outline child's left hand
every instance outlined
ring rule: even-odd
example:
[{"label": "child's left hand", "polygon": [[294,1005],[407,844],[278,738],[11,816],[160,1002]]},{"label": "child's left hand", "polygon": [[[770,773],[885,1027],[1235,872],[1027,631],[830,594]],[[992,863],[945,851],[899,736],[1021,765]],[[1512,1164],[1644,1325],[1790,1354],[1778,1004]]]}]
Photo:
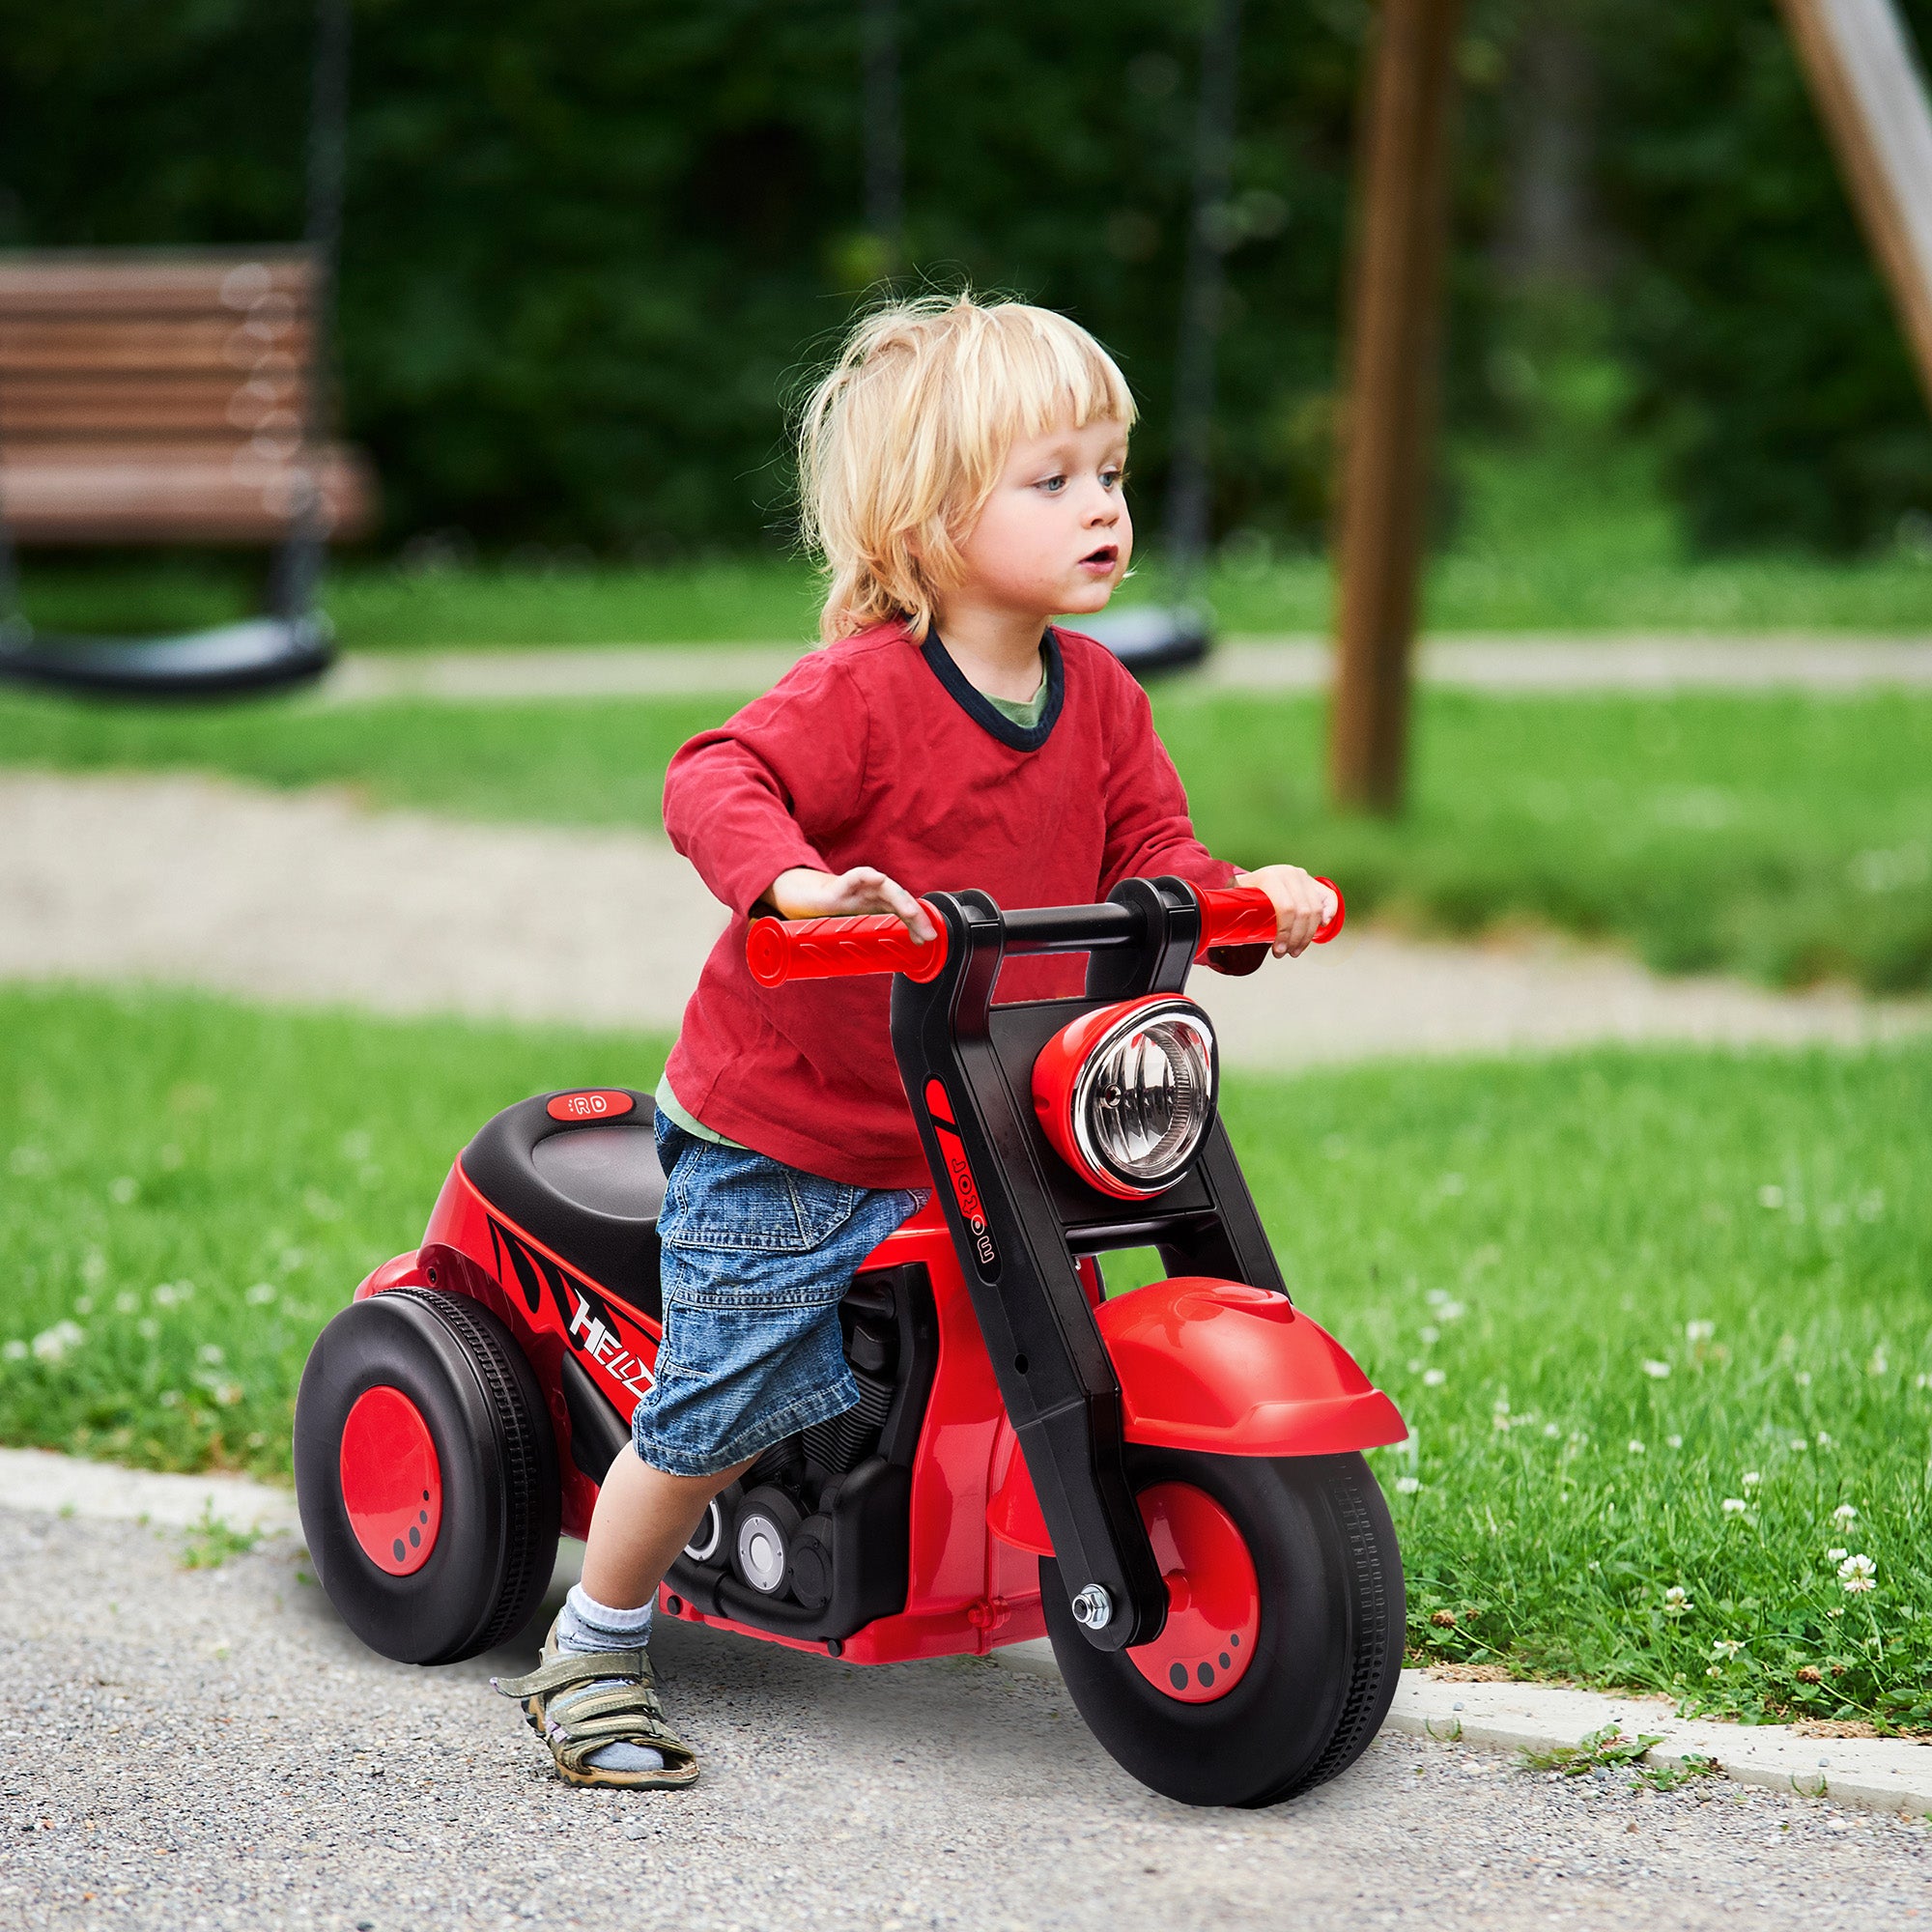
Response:
[{"label": "child's left hand", "polygon": [[1277,935],[1271,949],[1274,956],[1299,956],[1337,908],[1333,893],[1297,866],[1276,865],[1238,874],[1234,883],[1242,888],[1258,888],[1268,894],[1277,914]]}]

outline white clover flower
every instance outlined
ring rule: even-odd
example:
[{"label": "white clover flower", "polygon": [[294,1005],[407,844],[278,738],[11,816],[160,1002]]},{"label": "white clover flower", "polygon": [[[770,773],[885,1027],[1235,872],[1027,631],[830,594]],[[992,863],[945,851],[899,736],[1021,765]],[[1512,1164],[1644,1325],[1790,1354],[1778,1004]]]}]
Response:
[{"label": "white clover flower", "polygon": [[1746,1499],[1739,1497],[1725,1497],[1721,1504],[1722,1513],[1726,1516],[1739,1516],[1747,1513],[1749,1506]]},{"label": "white clover flower", "polygon": [[1663,1593],[1663,1614],[1677,1620],[1690,1613],[1695,1606],[1683,1586],[1672,1586]]},{"label": "white clover flower", "polygon": [[1548,1422],[1544,1425],[1543,1434],[1548,1438],[1555,1438],[1561,1434],[1559,1425],[1553,1422]]},{"label": "white clover flower", "polygon": [[1762,1480],[1759,1471],[1747,1471],[1742,1478],[1742,1485],[1747,1489],[1759,1486]]},{"label": "white clover flower", "polygon": [[125,1176],[115,1179],[108,1190],[111,1200],[117,1205],[126,1207],[134,1201],[139,1191],[139,1182],[133,1177]]},{"label": "white clover flower", "polygon": [[1424,1385],[1431,1388],[1442,1386],[1446,1381],[1446,1375],[1441,1369],[1432,1368],[1425,1372],[1423,1378]]},{"label": "white clover flower", "polygon": [[1844,1547],[1834,1547],[1827,1549],[1826,1556],[1828,1561],[1836,1562],[1846,1558],[1850,1551]]},{"label": "white clover flower", "polygon": [[212,1366],[220,1364],[224,1359],[224,1352],[218,1345],[209,1343],[201,1345],[197,1351],[198,1360]]},{"label": "white clover flower", "polygon": [[126,1316],[137,1313],[140,1306],[139,1297],[134,1293],[125,1291],[117,1294],[115,1301],[116,1312]]},{"label": "white clover flower", "polygon": [[63,1320],[33,1337],[30,1350],[35,1359],[51,1364],[59,1362],[69,1353],[82,1345],[86,1339],[86,1332],[71,1320]]},{"label": "white clover flower", "polygon": [[156,1305],[163,1307],[173,1307],[182,1298],[175,1285],[169,1282],[162,1282],[152,1291],[152,1299]]},{"label": "white clover flower", "polygon": [[1646,1446],[1642,1440],[1637,1438],[1631,1438],[1627,1445],[1628,1453],[1634,1456],[1640,1456],[1646,1453]]},{"label": "white clover flower", "polygon": [[1790,1449],[1795,1453],[1804,1453],[1810,1446],[1804,1437],[1792,1437],[1789,1444]]},{"label": "white clover flower", "polygon": [[267,1306],[276,1299],[277,1292],[273,1286],[265,1282],[257,1282],[249,1287],[244,1293],[244,1301],[250,1306]]},{"label": "white clover flower", "polygon": [[1839,1564],[1837,1574],[1842,1589],[1849,1594],[1866,1593],[1875,1589],[1876,1562],[1866,1554],[1852,1554]]},{"label": "white clover flower", "polygon": [[1681,1435],[1671,1434],[1665,1437],[1667,1447],[1673,1450],[1681,1449],[1683,1445],[1683,1438]]},{"label": "white clover flower", "polygon": [[1713,1641],[1711,1656],[1716,1660],[1722,1662],[1728,1662],[1735,1659],[1746,1647],[1741,1640],[1719,1638]]},{"label": "white clover flower", "polygon": [[7,1341],[0,1352],[7,1361],[17,1361],[26,1359],[29,1353],[29,1345],[24,1339],[14,1338]]},{"label": "white clover flower", "polygon": [[1800,1370],[1795,1377],[1796,1383],[1802,1387],[1811,1386],[1812,1378],[1811,1373],[1807,1370]]},{"label": "white clover flower", "polygon": [[1449,1299],[1441,1303],[1437,1310],[1439,1320],[1452,1322],[1462,1319],[1466,1312],[1465,1305],[1459,1300]]},{"label": "white clover flower", "polygon": [[1420,1488],[1419,1479],[1408,1474],[1398,1478],[1395,1486],[1399,1493],[1406,1495],[1416,1493]]},{"label": "white clover flower", "polygon": [[1848,1503],[1842,1503],[1835,1507],[1832,1514],[1833,1521],[1847,1525],[1858,1520],[1859,1513],[1856,1507]]},{"label": "white clover flower", "polygon": [[1432,1346],[1440,1339],[1439,1329],[1434,1323],[1425,1323],[1418,1330],[1419,1339],[1426,1346]]},{"label": "white clover flower", "polygon": [[1438,1287],[1428,1290],[1425,1298],[1430,1307],[1437,1308],[1451,1300],[1450,1292]]},{"label": "white clover flower", "polygon": [[1715,1334],[1715,1321],[1708,1320],[1693,1320],[1686,1323],[1686,1335],[1688,1340],[1694,1344],[1711,1341]]},{"label": "white clover flower", "polygon": [[1774,1184],[1764,1184],[1757,1191],[1757,1199],[1760,1206],[1768,1209],[1776,1209],[1784,1205],[1784,1191],[1780,1186]]},{"label": "white clover flower", "polygon": [[1816,1434],[1815,1440],[1818,1447],[1828,1447],[1832,1446],[1833,1439],[1829,1433],[1820,1429]]},{"label": "white clover flower", "polygon": [[1641,1363],[1642,1372],[1648,1377],[1654,1379],[1667,1378],[1671,1372],[1671,1366],[1668,1362],[1652,1358],[1644,1358]]}]

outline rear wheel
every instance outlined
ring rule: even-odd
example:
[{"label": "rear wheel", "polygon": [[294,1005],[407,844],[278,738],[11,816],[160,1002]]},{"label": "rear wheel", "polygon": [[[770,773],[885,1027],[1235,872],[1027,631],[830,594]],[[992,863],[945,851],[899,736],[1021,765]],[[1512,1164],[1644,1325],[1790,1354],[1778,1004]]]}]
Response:
[{"label": "rear wheel", "polygon": [[405,1662],[444,1663],[476,1655],[513,1636],[536,1610],[552,1575],[559,1527],[560,1492],[554,1436],[534,1373],[502,1321],[469,1297],[401,1288],[353,1303],[326,1326],[305,1366],[295,1413],[294,1461],[299,1511],[319,1581],[351,1629],[377,1652]]},{"label": "rear wheel", "polygon": [[1072,1614],[1067,1586],[1051,1557],[1040,1560],[1041,1597],[1055,1655],[1080,1713],[1110,1754],[1143,1783],[1181,1803],[1256,1807],[1295,1796],[1335,1776],[1355,1760],[1381,1725],[1398,1682],[1406,1621],[1399,1548],[1380,1489],[1360,1454],[1267,1460],[1128,1446],[1126,1466],[1171,1595],[1168,1624],[1152,1644],[1106,1653],[1089,1645]]}]

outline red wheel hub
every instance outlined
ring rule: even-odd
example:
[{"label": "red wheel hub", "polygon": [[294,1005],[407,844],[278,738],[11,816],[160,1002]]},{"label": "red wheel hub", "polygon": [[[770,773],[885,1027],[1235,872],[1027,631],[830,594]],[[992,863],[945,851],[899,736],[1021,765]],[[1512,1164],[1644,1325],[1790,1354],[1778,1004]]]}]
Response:
[{"label": "red wheel hub", "polygon": [[344,1424],[340,1452],[340,1482],[345,1510],[357,1542],[373,1563],[390,1576],[409,1576],[422,1567],[434,1548],[440,1523],[442,1492],[439,1458],[426,1422],[412,1402],[393,1386],[379,1385],[366,1390],[354,1405]]},{"label": "red wheel hub", "polygon": [[1137,1497],[1153,1551],[1169,1590],[1169,1612],[1160,1635],[1153,1642],[1130,1649],[1126,1655],[1149,1682],[1177,1701],[1199,1704],[1224,1697],[1237,1685],[1251,1664],[1260,1620],[1260,1597],[1255,1566],[1240,1532],[1227,1512],[1206,1492],[1190,1485],[1179,1482],[1156,1485]]}]

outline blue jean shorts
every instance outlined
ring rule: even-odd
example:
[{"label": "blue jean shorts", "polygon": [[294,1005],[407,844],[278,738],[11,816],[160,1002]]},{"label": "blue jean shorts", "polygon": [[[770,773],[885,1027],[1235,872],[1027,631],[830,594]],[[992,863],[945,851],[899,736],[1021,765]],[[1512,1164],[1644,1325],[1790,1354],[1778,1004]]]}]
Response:
[{"label": "blue jean shorts", "polygon": [[715,1144],[688,1134],[660,1113],[655,1133],[668,1185],[658,1224],[665,1327],[653,1385],[634,1413],[633,1435],[638,1457],[659,1471],[690,1477],[717,1473],[852,1406],[860,1395],[844,1357],[837,1308],[860,1264],[926,1197],[909,1190],[871,1190],[812,1176],[753,1151]]}]

